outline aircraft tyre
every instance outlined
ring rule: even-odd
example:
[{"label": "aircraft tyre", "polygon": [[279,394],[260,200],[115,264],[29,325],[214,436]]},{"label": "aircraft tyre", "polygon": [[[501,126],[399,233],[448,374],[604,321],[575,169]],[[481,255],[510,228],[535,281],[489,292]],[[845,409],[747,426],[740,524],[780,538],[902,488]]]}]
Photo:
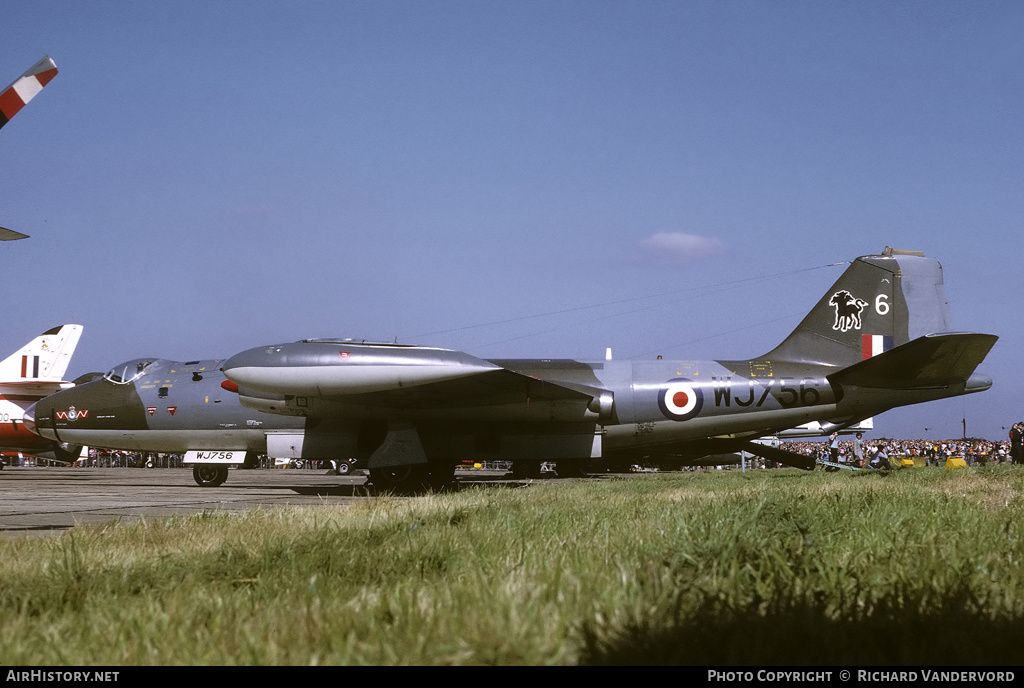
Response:
[{"label": "aircraft tyre", "polygon": [[587,473],[584,460],[580,459],[566,459],[555,462],[555,469],[556,475],[560,478],[578,478],[587,477]]},{"label": "aircraft tyre", "polygon": [[65,463],[72,463],[76,461],[81,454],[82,449],[82,445],[70,445],[66,443],[63,443],[54,449],[54,455],[56,459]]},{"label": "aircraft tyre", "polygon": [[196,483],[202,487],[216,487],[224,483],[228,476],[228,466],[221,464],[200,464],[193,467],[193,477]]},{"label": "aircraft tyre", "polygon": [[451,487],[454,481],[454,477],[456,465],[456,462],[438,462],[430,465],[430,476],[428,485],[433,490],[440,491]]},{"label": "aircraft tyre", "polygon": [[444,462],[433,464],[422,464],[374,468],[369,469],[370,482],[379,490],[401,494],[412,494],[429,490],[440,490],[450,485],[454,477],[455,463]]},{"label": "aircraft tyre", "polygon": [[516,479],[539,479],[541,475],[542,463],[538,461],[512,461],[512,477]]},{"label": "aircraft tyre", "polygon": [[338,475],[349,475],[352,471],[352,466],[347,460],[337,461],[335,473]]},{"label": "aircraft tyre", "polygon": [[420,464],[377,468],[369,468],[370,481],[378,490],[400,493],[408,493],[423,490],[426,485],[426,481],[429,476],[429,471],[427,465]]}]

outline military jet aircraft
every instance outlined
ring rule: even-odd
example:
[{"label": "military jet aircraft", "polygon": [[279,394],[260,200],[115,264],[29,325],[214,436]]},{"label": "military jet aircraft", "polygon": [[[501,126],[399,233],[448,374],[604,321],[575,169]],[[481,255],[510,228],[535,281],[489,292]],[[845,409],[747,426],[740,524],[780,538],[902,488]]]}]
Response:
[{"label": "military jet aircraft", "polygon": [[81,448],[61,444],[53,440],[41,437],[29,431],[24,424],[25,409],[42,398],[61,389],[72,387],[74,383],[62,380],[81,335],[82,325],[68,324],[48,330],[5,359],[0,362],[0,451],[18,451],[65,461],[75,461]]},{"label": "military jet aircraft", "polygon": [[143,358],[114,367],[103,379],[49,396],[31,408],[35,431],[52,440],[125,449],[189,452],[199,484],[221,484],[229,464],[244,462],[246,452],[264,452],[275,458],[332,459],[354,457],[367,464],[372,483],[381,488],[398,489],[449,482],[458,459],[506,460],[539,469],[540,463],[555,461],[561,474],[596,456],[631,462],[644,457],[674,458],[684,462],[705,455],[744,451],[792,466],[812,469],[813,459],[752,440],[816,421],[824,434],[848,427],[891,408],[986,390],[992,380],[974,372],[998,338],[992,335],[952,331],[939,263],[919,253],[887,249],[881,254],[856,258],[781,345],[750,360],[666,360],[586,362],[562,359],[484,359],[442,348],[336,339],[314,339],[249,349],[224,360],[181,363]]}]

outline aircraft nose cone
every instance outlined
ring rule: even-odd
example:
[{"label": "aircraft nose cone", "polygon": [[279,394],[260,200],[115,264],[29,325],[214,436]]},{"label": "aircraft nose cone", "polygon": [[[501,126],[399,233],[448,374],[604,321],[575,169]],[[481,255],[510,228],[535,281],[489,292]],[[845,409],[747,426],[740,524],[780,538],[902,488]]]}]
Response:
[{"label": "aircraft nose cone", "polygon": [[48,439],[55,439],[55,433],[52,427],[50,427],[53,413],[52,403],[47,399],[43,399],[33,404],[24,411],[23,422],[26,428],[33,433],[41,437]]},{"label": "aircraft nose cone", "polygon": [[222,366],[222,370],[226,373],[232,370],[257,366],[258,367],[277,364],[280,362],[280,347],[265,347],[245,350],[230,357],[226,360]]},{"label": "aircraft nose cone", "polygon": [[23,422],[26,428],[35,434],[39,434],[36,429],[35,418],[36,404],[32,404],[29,408],[24,411],[23,418]]},{"label": "aircraft nose cone", "polygon": [[237,385],[251,385],[254,381],[259,382],[263,371],[268,367],[274,367],[279,364],[279,352],[274,346],[263,349],[250,349],[234,355],[226,360],[222,367],[223,372],[228,379]]}]

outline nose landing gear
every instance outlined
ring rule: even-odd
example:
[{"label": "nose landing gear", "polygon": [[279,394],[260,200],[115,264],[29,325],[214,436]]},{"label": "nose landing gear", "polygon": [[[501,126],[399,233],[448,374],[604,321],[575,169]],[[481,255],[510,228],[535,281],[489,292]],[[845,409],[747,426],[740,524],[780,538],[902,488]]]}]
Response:
[{"label": "nose landing gear", "polygon": [[196,483],[202,487],[216,487],[224,483],[228,476],[228,466],[221,464],[198,464],[193,467],[193,477]]}]

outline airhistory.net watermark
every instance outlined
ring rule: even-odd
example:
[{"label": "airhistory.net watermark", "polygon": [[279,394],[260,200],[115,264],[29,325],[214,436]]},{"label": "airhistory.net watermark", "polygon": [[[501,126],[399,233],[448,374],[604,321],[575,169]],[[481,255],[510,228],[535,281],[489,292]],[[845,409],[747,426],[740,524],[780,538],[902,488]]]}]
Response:
[{"label": "airhistory.net watermark", "polygon": [[58,682],[73,683],[96,682],[117,682],[120,671],[66,671],[45,669],[45,670],[12,670],[6,672],[5,680],[9,682]]}]

